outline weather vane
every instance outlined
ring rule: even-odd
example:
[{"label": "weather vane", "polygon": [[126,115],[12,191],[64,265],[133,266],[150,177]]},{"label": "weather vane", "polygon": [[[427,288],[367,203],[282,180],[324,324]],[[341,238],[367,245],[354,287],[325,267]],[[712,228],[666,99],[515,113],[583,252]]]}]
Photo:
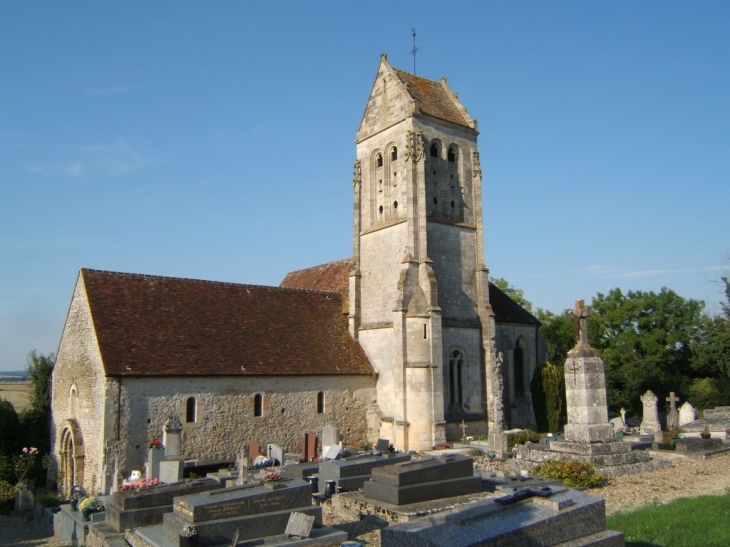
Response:
[{"label": "weather vane", "polygon": [[413,72],[415,76],[416,73],[416,53],[418,49],[420,49],[421,48],[416,46],[416,33],[415,29],[412,29],[413,43],[413,48],[410,54],[413,55],[414,68]]}]

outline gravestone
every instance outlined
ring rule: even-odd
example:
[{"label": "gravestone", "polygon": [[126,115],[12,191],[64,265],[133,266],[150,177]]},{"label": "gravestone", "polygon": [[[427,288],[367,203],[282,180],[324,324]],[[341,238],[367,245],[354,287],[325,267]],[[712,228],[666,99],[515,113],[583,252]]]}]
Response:
[{"label": "gravestone", "polygon": [[570,442],[583,442],[588,443],[609,441],[614,439],[613,427],[608,421],[604,364],[600,357],[600,353],[588,344],[586,320],[592,313],[584,304],[584,300],[577,300],[575,306],[575,310],[572,314],[579,326],[579,339],[577,345],[569,351],[565,366],[566,398],[568,421],[565,427],[565,441]]},{"label": "gravestone", "polygon": [[620,411],[621,419],[624,425],[624,426],[628,425],[626,419],[626,412],[625,408],[621,407]]},{"label": "gravestone", "polygon": [[552,491],[538,491],[536,496],[520,500],[520,495],[510,494],[518,500],[508,505],[502,505],[492,500],[477,501],[465,508],[458,508],[414,519],[381,529],[381,547],[472,547],[531,546],[550,547],[559,545],[581,547],[624,547],[623,534],[606,529],[605,505],[603,500],[574,490]]},{"label": "gravestone", "polygon": [[340,441],[340,432],[336,425],[325,425],[322,430],[322,434],[321,438],[323,447],[326,447],[335,445],[339,445]]},{"label": "gravestone", "polygon": [[667,429],[679,426],[679,416],[676,404],[680,399],[676,397],[674,392],[670,392],[670,396],[665,399],[669,404],[669,408],[667,418]]},{"label": "gravestone", "polygon": [[247,454],[247,448],[244,444],[244,446],[237,457],[235,464],[235,468],[238,475],[234,483],[240,486],[248,482],[248,470],[251,462]]},{"label": "gravestone", "polygon": [[165,457],[160,462],[159,478],[161,482],[168,484],[177,482],[183,480],[184,465],[184,461],[181,457],[181,445],[180,440],[182,429],[182,424],[177,416],[172,415],[168,418],[164,425],[164,433]]},{"label": "gravestone", "polygon": [[378,439],[378,440],[375,445],[375,451],[378,452],[385,452],[388,450],[389,444],[389,440],[387,439]]},{"label": "gravestone", "polygon": [[653,435],[661,431],[661,427],[659,421],[657,405],[658,399],[654,393],[650,390],[640,397],[643,405],[643,417],[639,432],[643,435]]},{"label": "gravestone", "polygon": [[266,457],[272,461],[273,465],[280,466],[284,465],[285,459],[285,453],[284,449],[280,446],[276,444],[268,444],[266,451]]},{"label": "gravestone", "polygon": [[146,473],[146,478],[151,479],[159,479],[160,475],[160,463],[164,456],[164,448],[148,448],[148,453]]},{"label": "gravestone", "polygon": [[303,462],[308,462],[312,461],[318,457],[318,439],[315,433],[311,432],[306,433],[302,442],[302,451],[300,459]]},{"label": "gravestone", "polygon": [[482,488],[481,476],[474,476],[473,459],[457,453],[443,457],[426,457],[416,460],[372,469],[371,480],[364,483],[363,495],[367,498],[395,505],[403,505],[481,492]]},{"label": "gravestone", "polygon": [[341,451],[341,445],[334,445],[327,447],[324,451],[322,456],[323,460],[336,460],[339,455]]},{"label": "gravestone", "polygon": [[379,455],[359,456],[345,459],[325,461],[321,462],[319,468],[319,484],[323,485],[330,480],[335,481],[336,487],[345,490],[356,490],[363,487],[364,482],[370,479],[373,468],[410,461],[410,454],[395,452]]},{"label": "gravestone", "polygon": [[619,431],[623,431],[625,427],[625,425],[622,418],[621,417],[611,418],[610,422],[615,432]]},{"label": "gravestone", "polygon": [[252,462],[261,454],[260,443],[256,442],[247,442],[248,448],[248,455]]},{"label": "gravestone", "polygon": [[310,535],[314,521],[314,515],[309,515],[298,512],[291,512],[284,534],[288,537],[294,536],[306,538]]},{"label": "gravestone", "polygon": [[681,427],[687,424],[692,422],[696,419],[697,415],[696,411],[692,405],[687,401],[679,408],[679,426]]}]

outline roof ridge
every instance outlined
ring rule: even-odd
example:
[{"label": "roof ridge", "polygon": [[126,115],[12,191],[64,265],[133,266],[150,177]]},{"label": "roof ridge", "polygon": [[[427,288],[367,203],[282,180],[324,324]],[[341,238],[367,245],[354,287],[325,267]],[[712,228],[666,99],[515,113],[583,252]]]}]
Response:
[{"label": "roof ridge", "polygon": [[406,74],[406,75],[421,79],[435,84],[439,84],[439,86],[442,82],[440,79],[439,81],[428,78],[423,77],[416,74],[405,71],[400,69],[394,68],[393,69],[394,71],[400,73]]},{"label": "roof ridge", "polygon": [[340,292],[284,287],[268,285],[263,285],[240,283],[221,281],[200,279],[174,276],[165,276],[153,274],[148,274],[125,272],[120,272],[108,270],[102,270],[90,268],[80,268],[83,271],[131,277],[164,279],[182,281],[189,281],[207,284],[246,287],[269,290],[302,292],[309,293],[318,293],[326,295],[333,295],[342,296]]}]

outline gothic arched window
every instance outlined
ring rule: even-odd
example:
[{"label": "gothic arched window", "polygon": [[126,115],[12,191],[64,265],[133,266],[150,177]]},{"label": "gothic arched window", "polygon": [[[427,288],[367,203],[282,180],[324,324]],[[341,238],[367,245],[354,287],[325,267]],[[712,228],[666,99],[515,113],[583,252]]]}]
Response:
[{"label": "gothic arched window", "polygon": [[524,351],[521,342],[518,338],[513,352],[514,382],[514,393],[516,398],[520,398],[525,396],[525,368]]},{"label": "gothic arched window", "polygon": [[320,391],[317,395],[317,413],[322,415],[325,411],[325,396],[324,392]]},{"label": "gothic arched window", "polygon": [[383,159],[381,154],[377,154],[376,159],[376,166],[378,167],[382,167],[383,165]]},{"label": "gothic arched window", "polygon": [[463,404],[463,383],[464,365],[465,361],[463,352],[458,349],[454,349],[449,356],[449,392],[451,405],[455,407],[461,407]]},{"label": "gothic arched window", "polygon": [[447,156],[448,162],[452,163],[456,161],[456,157],[457,153],[455,147],[451,146],[448,150],[448,154]]},{"label": "gothic arched window", "polygon": [[434,158],[438,158],[439,156],[439,148],[438,144],[434,143],[430,145],[430,156]]},{"label": "gothic arched window", "polygon": [[397,160],[398,156],[397,149],[398,148],[394,147],[391,150],[391,161],[393,161]]}]

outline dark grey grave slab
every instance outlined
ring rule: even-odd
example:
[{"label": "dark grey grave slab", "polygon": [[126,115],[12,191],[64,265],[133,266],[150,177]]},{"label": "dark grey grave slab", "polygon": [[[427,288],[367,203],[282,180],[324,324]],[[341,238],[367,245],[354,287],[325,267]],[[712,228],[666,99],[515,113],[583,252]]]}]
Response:
[{"label": "dark grey grave slab", "polygon": [[321,523],[322,513],[321,507],[311,505],[311,485],[302,479],[286,479],[281,481],[239,486],[176,498],[173,507],[173,512],[164,515],[163,532],[168,539],[173,540],[184,526],[194,523],[199,536],[205,545],[215,545],[230,542],[235,532],[240,529],[241,541],[284,534],[291,512],[296,511],[313,517],[316,523]]},{"label": "dark grey grave slab", "polygon": [[220,488],[220,484],[212,479],[199,479],[176,483],[114,493],[111,497],[112,502],[106,506],[106,523],[118,533],[128,529],[149,526],[162,523],[164,514],[172,512],[173,501],[175,497],[209,491]]},{"label": "dark grey grave slab", "polygon": [[428,457],[416,460],[373,469],[371,480],[364,483],[363,493],[367,498],[395,505],[403,505],[481,492],[482,488],[481,476],[474,476],[472,459],[457,453],[444,457]]},{"label": "dark grey grave slab", "polygon": [[291,465],[287,465],[282,471],[282,473],[288,476],[299,478],[303,478],[318,474],[320,462],[307,462]]},{"label": "dark grey grave slab", "polygon": [[547,498],[531,498],[508,505],[502,506],[491,500],[478,502],[470,507],[447,513],[441,513],[390,526],[381,531],[381,547],[495,547],[509,545],[528,545],[548,547],[566,544],[572,547],[590,546],[613,547],[624,547],[623,534],[606,530],[605,517],[605,506],[603,500],[572,490],[567,490]]},{"label": "dark grey grave slab", "polygon": [[355,490],[361,488],[365,481],[369,480],[374,468],[410,461],[412,455],[398,452],[399,453],[387,453],[380,456],[370,455],[344,459],[321,462],[319,471],[320,485],[325,484],[327,480],[334,480],[338,488],[345,490]]}]

